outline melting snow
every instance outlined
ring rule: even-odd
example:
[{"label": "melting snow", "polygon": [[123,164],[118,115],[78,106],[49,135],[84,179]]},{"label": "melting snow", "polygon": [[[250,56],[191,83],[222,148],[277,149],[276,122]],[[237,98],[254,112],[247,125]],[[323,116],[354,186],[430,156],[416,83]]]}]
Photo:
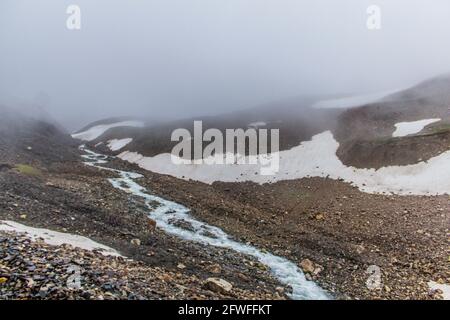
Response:
[{"label": "melting snow", "polygon": [[428,282],[428,285],[431,290],[440,290],[442,291],[442,295],[444,300],[450,300],[450,285],[446,284],[440,284],[436,282],[432,281]]},{"label": "melting snow", "polygon": [[437,122],[442,120],[439,118],[435,118],[437,119],[426,119],[417,121],[409,122],[404,122],[396,123],[395,125],[396,129],[393,134],[393,137],[403,137],[409,135],[418,133],[424,129],[427,125]]},{"label": "melting snow", "polygon": [[18,233],[26,233],[32,240],[36,240],[37,238],[41,238],[50,245],[57,245],[67,244],[83,249],[91,251],[95,249],[100,251],[103,255],[121,256],[116,250],[96,242],[88,238],[81,236],[68,233],[63,233],[47,229],[30,227],[13,221],[0,221],[0,231],[8,231]]},{"label": "melting snow", "polygon": [[108,148],[113,151],[117,151],[121,149],[130,143],[133,139],[131,138],[127,138],[123,139],[117,139],[109,140],[107,146],[108,144]]},{"label": "melting snow", "polygon": [[124,126],[133,127],[143,127],[144,123],[140,121],[123,121],[121,122],[94,126],[85,131],[79,133],[73,134],[72,135],[73,138],[86,141],[90,141],[94,140],[99,137],[108,130],[115,127],[126,127]]},{"label": "melting snow", "polygon": [[135,152],[125,151],[117,156],[122,159],[134,163],[147,170],[184,179],[191,179],[208,183],[216,181],[232,182],[251,181],[262,184],[285,180],[298,179],[308,177],[328,177],[334,179],[342,179],[357,187],[362,191],[370,193],[391,193],[403,195],[413,195],[450,194],[450,173],[448,169],[450,162],[450,150],[425,162],[423,161],[413,165],[384,167],[377,170],[373,169],[360,169],[344,165],[339,159],[336,154],[339,144],[334,138],[331,132],[327,131],[313,137],[311,141],[302,142],[299,146],[280,152],[280,170],[276,175],[268,176],[259,175],[260,166],[247,164],[239,165],[173,164],[171,160],[171,155],[167,153],[151,157],[145,157]]}]

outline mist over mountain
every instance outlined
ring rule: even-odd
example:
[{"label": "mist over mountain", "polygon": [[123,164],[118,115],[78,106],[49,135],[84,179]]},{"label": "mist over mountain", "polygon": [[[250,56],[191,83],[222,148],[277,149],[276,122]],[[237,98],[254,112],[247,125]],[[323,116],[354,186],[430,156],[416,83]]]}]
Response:
[{"label": "mist over mountain", "polygon": [[[201,319],[220,314],[216,304],[193,303],[189,300],[231,300],[224,304],[232,318],[235,314],[257,316],[261,305],[274,307],[270,316],[277,317],[279,310],[303,310],[308,304],[282,303],[268,300],[450,300],[450,276],[448,242],[450,215],[450,4],[449,0],[310,0],[74,0],[0,0],[0,300],[157,300],[150,311]],[[188,300],[173,304],[163,305],[160,300]]]},{"label": "mist over mountain", "polygon": [[44,108],[71,131],[97,119],[119,116],[141,116],[162,120],[169,120],[234,111],[305,94],[357,94],[404,88],[441,73],[450,71],[450,28],[446,27],[450,6],[447,0],[435,0],[431,7],[426,0],[376,1],[381,9],[381,30],[367,30],[367,9],[374,1],[362,0],[329,1],[281,0],[260,1],[180,0],[131,2],[120,0],[76,1],[81,10],[81,30],[67,30],[66,25],[66,9],[73,2],[65,0],[57,1],[3,0],[0,5],[0,104],[14,104],[15,98],[34,105],[41,92],[48,97]]}]

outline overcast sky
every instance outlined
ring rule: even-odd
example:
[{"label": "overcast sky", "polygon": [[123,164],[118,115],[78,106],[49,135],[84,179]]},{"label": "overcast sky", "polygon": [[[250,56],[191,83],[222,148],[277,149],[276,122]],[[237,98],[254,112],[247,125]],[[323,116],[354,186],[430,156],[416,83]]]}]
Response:
[{"label": "overcast sky", "polygon": [[[450,1],[445,0],[150,0],[0,0],[0,102],[12,105],[19,100],[44,104],[53,116],[71,129],[102,117],[129,115],[164,117],[180,117],[223,112],[308,93],[368,92],[404,87],[431,76],[450,71]],[[67,30],[66,25],[66,9],[71,3],[81,7],[81,30]],[[380,5],[382,30],[368,30],[366,8],[372,4]]]}]

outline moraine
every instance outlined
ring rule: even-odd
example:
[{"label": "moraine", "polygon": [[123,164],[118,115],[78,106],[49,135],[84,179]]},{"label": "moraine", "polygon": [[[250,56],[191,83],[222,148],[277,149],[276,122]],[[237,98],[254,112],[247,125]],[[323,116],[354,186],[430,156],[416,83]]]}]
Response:
[{"label": "moraine", "polygon": [[[176,236],[185,240],[199,243],[233,250],[237,252],[251,256],[269,268],[272,274],[279,282],[292,288],[291,299],[330,299],[331,297],[321,288],[316,283],[306,280],[305,276],[296,264],[282,257],[276,256],[270,253],[261,251],[255,247],[245,244],[240,243],[230,238],[224,231],[217,227],[209,225],[192,217],[188,208],[182,205],[162,198],[152,194],[147,190],[136,182],[136,180],[142,178],[142,175],[134,172],[123,171],[100,166],[106,164],[109,157],[89,150],[83,145],[79,148],[86,153],[82,158],[86,159],[85,164],[98,168],[114,172],[119,174],[119,178],[111,178],[107,180],[117,189],[127,192],[144,199],[149,211],[149,216],[156,221],[158,227],[167,233]],[[184,220],[192,225],[193,230],[186,230],[171,223],[178,220]],[[159,203],[158,207],[154,208],[153,203]]]}]

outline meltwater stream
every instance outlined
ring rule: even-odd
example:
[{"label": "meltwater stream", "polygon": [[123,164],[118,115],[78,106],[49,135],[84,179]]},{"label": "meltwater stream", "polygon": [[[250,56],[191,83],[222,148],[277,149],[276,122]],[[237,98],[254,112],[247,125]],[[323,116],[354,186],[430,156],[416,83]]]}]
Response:
[{"label": "meltwater stream", "polygon": [[[170,234],[189,241],[197,242],[202,244],[231,249],[237,252],[251,256],[255,258],[261,263],[269,267],[272,274],[280,283],[290,286],[293,290],[289,298],[296,299],[327,299],[331,298],[327,293],[312,281],[307,281],[303,273],[295,264],[284,258],[269,253],[263,252],[252,246],[240,243],[232,239],[223,231],[219,228],[204,223],[193,218],[189,213],[189,209],[179,204],[148,193],[146,189],[134,181],[144,176],[137,173],[118,170],[101,166],[101,164],[107,163],[108,156],[102,155],[91,151],[82,146],[79,148],[87,154],[82,156],[86,160],[85,164],[118,173],[121,177],[108,179],[115,188],[122,190],[144,199],[146,204],[149,209],[149,217],[156,221],[158,227]],[[173,224],[174,221],[184,221],[188,223],[192,226],[189,231]],[[158,207],[154,208],[154,203],[158,203]]]}]

